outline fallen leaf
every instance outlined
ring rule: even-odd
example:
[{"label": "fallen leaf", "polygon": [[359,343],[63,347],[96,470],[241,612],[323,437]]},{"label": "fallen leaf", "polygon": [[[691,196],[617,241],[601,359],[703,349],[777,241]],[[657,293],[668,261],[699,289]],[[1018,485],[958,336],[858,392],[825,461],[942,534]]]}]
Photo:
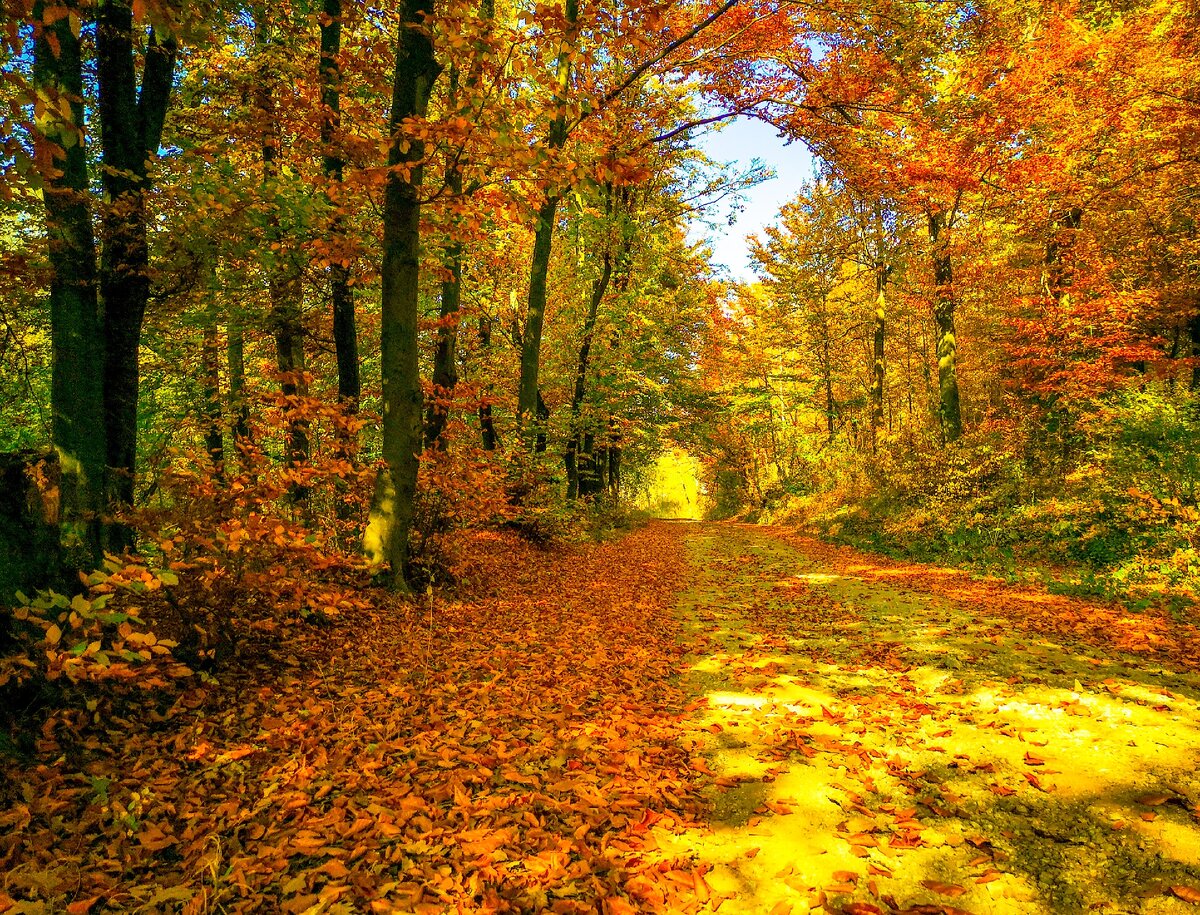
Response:
[{"label": "fallen leaf", "polygon": [[1191,904],[1200,905],[1200,889],[1191,886],[1181,885],[1172,885],[1170,888],[1171,893],[1180,899]]},{"label": "fallen leaf", "polygon": [[1141,797],[1137,799],[1137,803],[1147,806],[1160,806],[1166,803],[1172,799],[1172,795],[1168,794],[1153,794]]},{"label": "fallen leaf", "polygon": [[921,885],[935,893],[952,897],[960,896],[966,893],[966,888],[956,884],[948,884],[930,880],[921,881]]}]

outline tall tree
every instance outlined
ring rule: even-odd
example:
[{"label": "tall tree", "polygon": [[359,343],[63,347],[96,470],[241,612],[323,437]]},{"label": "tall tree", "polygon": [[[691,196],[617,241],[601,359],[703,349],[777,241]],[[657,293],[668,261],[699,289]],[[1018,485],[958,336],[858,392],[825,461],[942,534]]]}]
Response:
[{"label": "tall tree", "polygon": [[402,7],[398,30],[391,110],[388,126],[390,140],[383,217],[383,251],[381,309],[381,349],[383,432],[382,450],[383,464],[378,474],[365,542],[366,553],[373,564],[389,563],[396,587],[405,587],[422,437],[422,391],[419,367],[418,329],[421,238],[420,216],[425,140],[417,121],[425,116],[434,80],[439,72],[430,31],[434,0],[407,0]]},{"label": "tall tree", "polygon": [[106,456],[103,383],[104,352],[96,284],[96,254],[89,200],[81,49],[78,30],[80,11],[75,2],[49,7],[40,1],[34,5],[34,49],[33,82],[38,95],[34,138],[37,160],[43,175],[42,192],[49,258],[52,362],[51,436],[60,464],[64,542],[82,547],[84,563],[100,560],[100,514],[104,504],[104,472]]},{"label": "tall tree", "polygon": [[[138,436],[139,351],[143,323],[150,294],[147,195],[150,188],[149,164],[157,156],[171,93],[176,55],[174,36],[159,37],[157,30],[150,30],[142,68],[140,92],[135,57],[135,28],[132,4],[117,0],[106,0],[98,6],[96,31],[98,96],[103,165],[101,177],[106,199],[101,225],[99,286],[103,307],[104,371],[104,412],[109,500],[115,509],[133,506]],[[118,551],[131,546],[131,532],[121,524],[110,527],[109,548]]]},{"label": "tall tree", "polygon": [[949,248],[949,221],[945,211],[935,210],[928,213],[929,240],[933,265],[933,279],[934,287],[933,314],[936,330],[936,352],[938,371],[938,411],[944,440],[951,443],[961,437],[962,425],[957,363],[957,348],[955,314],[957,299],[953,283],[953,264]]},{"label": "tall tree", "polygon": [[355,410],[361,397],[361,389],[356,316],[351,268],[346,253],[346,225],[343,211],[345,191],[342,186],[344,161],[340,152],[341,106],[341,68],[340,61],[343,12],[342,0],[324,0],[320,23],[320,50],[319,73],[323,114],[321,122],[322,164],[334,212],[329,229],[334,254],[330,264],[330,286],[332,303],[333,333],[337,366],[339,399],[348,409]]},{"label": "tall tree", "polygon": [[[269,303],[268,324],[274,339],[281,392],[291,406],[287,432],[286,461],[291,467],[307,463],[310,449],[308,423],[295,408],[295,398],[307,396],[306,363],[302,317],[303,292],[298,239],[288,236],[280,219],[283,196],[281,186],[281,140],[276,97],[280,81],[276,73],[278,47],[268,7],[261,7],[256,11],[255,34],[258,56],[258,76],[256,97],[261,135],[262,190],[267,213],[268,271],[267,279]],[[293,496],[303,498],[303,487],[293,487]]]},{"label": "tall tree", "polygon": [[[546,191],[544,200],[538,210],[530,269],[526,312],[522,337],[518,405],[518,418],[524,434],[537,425],[545,410],[539,387],[541,349],[547,299],[547,283],[558,207],[565,189],[553,183]],[[552,156],[563,148],[568,138],[567,108],[579,12],[579,0],[564,0],[564,30],[556,63],[553,112],[546,143]],[[544,442],[544,429],[538,437]]]},{"label": "tall tree", "polygon": [[[462,226],[463,219],[456,215],[451,218],[448,237],[442,249],[443,265],[446,275],[441,285],[439,321],[432,379],[432,400],[427,409],[425,440],[441,449],[445,447],[443,432],[448,419],[452,396],[458,381],[458,332],[461,315],[464,276]],[[472,116],[481,87],[482,63],[495,14],[495,0],[481,0],[480,17],[484,31],[468,70],[464,86],[460,87],[460,72],[457,64],[452,64],[449,72],[446,108],[457,117]],[[452,196],[456,213],[461,208],[464,191],[462,155],[464,151],[461,146],[448,157],[444,179],[445,190]],[[490,406],[486,418],[490,424]],[[486,415],[481,412],[481,423]]]}]

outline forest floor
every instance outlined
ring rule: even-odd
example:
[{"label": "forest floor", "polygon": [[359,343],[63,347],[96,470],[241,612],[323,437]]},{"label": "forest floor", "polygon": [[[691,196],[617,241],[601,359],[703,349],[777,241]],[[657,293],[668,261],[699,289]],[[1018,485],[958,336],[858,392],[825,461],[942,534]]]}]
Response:
[{"label": "forest floor", "polygon": [[263,626],[236,668],[156,709],[131,707],[87,730],[44,729],[37,760],[0,765],[0,913],[175,912],[577,912],[934,913],[1196,912],[1200,901],[1200,630],[1185,620],[1079,601],[825,545],[776,529],[727,524],[656,523],[613,542],[547,554],[499,535],[479,538],[465,559],[459,596],[415,605],[380,599],[323,627]]}]

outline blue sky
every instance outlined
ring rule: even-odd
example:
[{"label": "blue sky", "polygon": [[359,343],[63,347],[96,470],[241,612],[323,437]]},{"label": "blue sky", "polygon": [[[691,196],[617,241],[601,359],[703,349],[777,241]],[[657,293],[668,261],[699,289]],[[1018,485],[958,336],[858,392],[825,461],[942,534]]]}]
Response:
[{"label": "blue sky", "polygon": [[709,132],[698,139],[698,145],[713,159],[724,162],[736,162],[744,170],[756,158],[775,172],[776,177],[757,185],[748,192],[743,209],[732,227],[722,220],[708,233],[714,250],[713,262],[728,267],[731,279],[747,282],[755,280],[748,257],[747,235],[759,233],[766,226],[774,222],[780,207],[794,196],[803,182],[812,176],[813,160],[806,147],[796,142],[786,145],[773,128],[756,120],[739,117],[719,132]]}]

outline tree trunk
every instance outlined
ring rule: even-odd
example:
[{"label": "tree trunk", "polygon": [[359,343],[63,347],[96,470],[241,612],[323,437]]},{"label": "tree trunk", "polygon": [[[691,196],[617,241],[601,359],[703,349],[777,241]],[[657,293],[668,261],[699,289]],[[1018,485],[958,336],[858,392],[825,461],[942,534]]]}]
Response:
[{"label": "tree trunk", "polygon": [[612,253],[606,248],[603,257],[601,274],[594,282],[585,320],[577,364],[576,376],[571,405],[570,431],[564,461],[566,466],[568,486],[568,499],[575,499],[579,494],[579,480],[577,454],[580,440],[579,419],[586,393],[590,353],[599,307],[608,288],[612,274]]},{"label": "tree trunk", "polygon": [[[132,5],[118,0],[110,0],[98,6],[96,39],[99,104],[103,160],[102,182],[108,205],[101,222],[100,292],[104,313],[104,406],[109,502],[116,512],[133,506],[136,465],[140,337],[150,289],[147,271],[149,260],[146,202],[148,160],[157,155],[173,79],[176,49],[172,39],[160,44],[154,32],[149,38],[139,95],[135,65]],[[117,522],[107,530],[107,548],[118,553],[132,546],[132,531]]]},{"label": "tree trunk", "polygon": [[[67,16],[58,16],[51,25],[42,25],[46,4],[38,2],[33,9],[35,37],[33,79],[38,96],[48,102],[39,108],[34,141],[38,165],[43,171],[43,197],[50,269],[52,438],[61,471],[60,525],[63,545],[79,553],[79,565],[94,567],[101,559],[100,514],[104,506],[105,440],[101,322],[97,298],[95,242],[90,214],[80,45]],[[73,15],[78,13],[73,2],[67,5]]]},{"label": "tree trunk", "polygon": [[873,447],[884,421],[885,355],[886,311],[886,290],[890,269],[884,263],[878,263],[875,268],[876,278],[876,305],[873,321],[873,359],[871,395],[872,414],[871,421]]},{"label": "tree trunk", "polygon": [[547,283],[556,213],[560,198],[555,194],[550,194],[539,210],[532,255],[526,316],[522,338],[518,400],[518,416],[523,435],[529,435],[527,427],[535,424],[539,391],[540,352],[547,298]]},{"label": "tree trunk", "polygon": [[[453,234],[443,248],[443,262],[448,275],[441,285],[439,322],[432,380],[432,398],[427,410],[425,438],[427,443],[441,450],[445,448],[443,434],[449,415],[450,401],[458,381],[457,364],[458,322],[461,305],[463,245]],[[445,176],[446,187],[456,196],[462,195],[463,184],[462,171],[453,158]],[[458,73],[453,67],[449,75],[450,89],[448,107],[453,111],[457,105]],[[455,232],[457,227],[452,225],[451,232]]]},{"label": "tree trunk", "polygon": [[420,261],[420,198],[424,141],[405,122],[424,116],[438,68],[426,19],[432,14],[433,0],[408,0],[402,6],[402,21],[399,25],[391,112],[388,127],[391,140],[383,217],[383,250],[381,308],[381,361],[383,396],[383,465],[378,475],[364,547],[373,565],[390,564],[396,586],[406,588],[409,535],[413,517],[422,433],[422,394],[418,360],[419,277]]},{"label": "tree trunk", "polygon": [[214,267],[210,280],[203,332],[202,360],[204,411],[206,425],[205,440],[206,450],[212,462],[214,474],[219,481],[224,475],[224,438],[222,424],[222,410],[219,367],[220,355],[216,271]]},{"label": "tree trunk", "polygon": [[543,397],[540,387],[537,392],[536,405],[536,432],[535,453],[542,454],[546,452],[548,445],[548,431],[551,412]]},{"label": "tree trunk", "polygon": [[242,315],[234,309],[227,318],[227,359],[229,402],[229,407],[232,418],[232,442],[245,468],[249,466],[247,450],[252,444],[249,422],[249,406],[245,398],[244,320]]},{"label": "tree trunk", "polygon": [[[499,438],[495,428],[490,399],[490,386],[484,392],[484,398],[478,409],[482,446],[485,451],[496,451],[499,445]],[[478,329],[480,348],[485,352],[489,350],[491,345],[491,318],[485,315],[480,317]]]},{"label": "tree trunk", "polygon": [[[452,395],[458,382],[457,365],[458,328],[462,299],[463,265],[463,245],[458,234],[461,230],[457,218],[451,228],[451,236],[443,248],[443,263],[449,275],[442,283],[440,303],[440,318],[432,382],[435,401],[429,405],[426,421],[426,442],[442,450],[445,446],[443,434],[448,417]],[[468,72],[465,101],[460,100],[458,70],[452,66],[449,75],[448,109],[470,118],[477,117],[474,97],[479,93],[483,56],[481,52],[473,58]],[[454,197],[461,197],[463,192],[463,172],[458,154],[450,157],[445,176],[446,187]],[[494,0],[481,0],[480,15],[489,33],[495,13]],[[490,449],[495,447],[494,438]]]},{"label": "tree trunk", "polygon": [[[308,422],[300,414],[297,398],[307,395],[301,312],[302,289],[298,267],[290,261],[292,247],[281,229],[277,204],[279,169],[278,159],[280,142],[273,90],[274,82],[269,63],[264,59],[258,75],[257,102],[262,123],[261,146],[263,198],[269,207],[267,238],[271,252],[268,268],[269,326],[275,342],[277,368],[280,378],[280,389],[285,399],[288,424],[286,436],[285,461],[289,468],[306,464],[309,456]],[[268,13],[262,9],[256,23],[256,39],[260,52],[265,51],[271,40]],[[296,486],[292,488],[293,499],[303,499],[307,493],[303,487]]]},{"label": "tree trunk", "polygon": [[[288,426],[285,459],[288,467],[302,466],[308,462],[310,449],[308,430],[309,424],[298,401],[307,395],[306,370],[299,302],[300,284],[298,277],[273,274],[269,280],[270,315],[269,319],[275,343],[277,368],[280,376],[280,389],[285,398]],[[303,499],[305,492],[302,487],[293,489],[293,496]]]},{"label": "tree trunk", "polygon": [[828,439],[832,440],[835,434],[835,417],[836,409],[833,391],[832,376],[831,348],[829,336],[829,328],[827,322],[822,326],[822,351],[821,366],[825,397],[825,404],[826,422]]},{"label": "tree trunk", "polygon": [[324,0],[320,32],[320,52],[319,73],[324,114],[321,124],[321,139],[324,150],[322,165],[334,214],[329,227],[330,240],[334,255],[330,265],[333,335],[337,363],[339,400],[348,411],[356,411],[361,395],[361,388],[355,308],[351,268],[345,260],[344,251],[348,244],[341,205],[344,162],[339,151],[340,113],[340,56],[342,16],[342,0]]},{"label": "tree trunk", "polygon": [[1078,207],[1069,207],[1055,213],[1050,237],[1047,242],[1044,255],[1043,291],[1056,302],[1061,302],[1074,280],[1074,267],[1070,253],[1074,246],[1077,232],[1081,225],[1083,210]]},{"label": "tree trunk", "polygon": [[1189,339],[1191,346],[1192,366],[1190,384],[1190,389],[1193,393],[1200,389],[1200,312],[1189,319],[1188,326]]},{"label": "tree trunk", "polygon": [[948,443],[957,440],[962,433],[959,389],[957,375],[957,346],[955,328],[955,312],[956,300],[953,288],[953,269],[945,235],[947,227],[943,213],[929,213],[929,231],[933,260],[935,289],[934,318],[937,335],[936,351],[938,364],[939,414],[944,440]]},{"label": "tree trunk", "polygon": [[621,473],[621,463],[622,451],[619,440],[619,428],[615,417],[610,417],[609,424],[607,454],[608,461],[607,488],[612,503],[616,504],[619,500]]},{"label": "tree trunk", "polygon": [[[546,198],[538,212],[531,266],[525,325],[523,334],[518,395],[518,418],[522,433],[528,443],[530,428],[538,424],[540,352],[547,297],[547,280],[551,256],[556,213],[563,191],[555,189],[547,191]],[[565,0],[564,11],[566,30],[556,66],[556,82],[554,104],[557,110],[550,127],[547,144],[552,153],[564,147],[568,136],[568,129],[565,108],[569,87],[578,11],[578,0]],[[539,441],[545,438],[545,430],[538,430],[536,437]]]}]

